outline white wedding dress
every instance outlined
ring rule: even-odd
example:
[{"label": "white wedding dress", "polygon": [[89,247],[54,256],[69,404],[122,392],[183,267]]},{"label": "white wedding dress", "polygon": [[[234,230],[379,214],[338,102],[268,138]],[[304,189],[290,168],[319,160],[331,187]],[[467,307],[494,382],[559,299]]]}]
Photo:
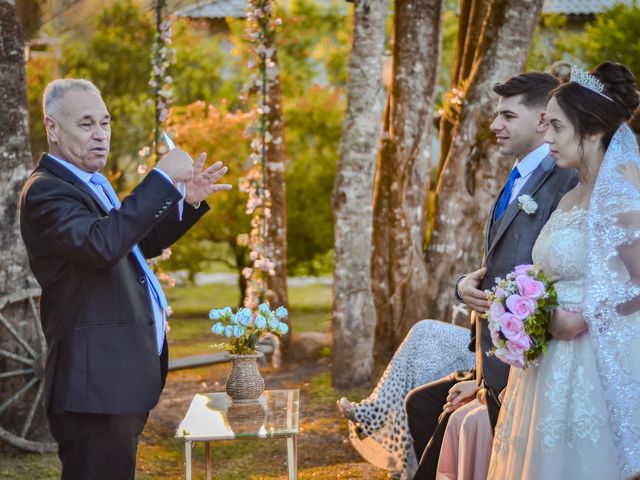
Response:
[{"label": "white wedding dress", "polygon": [[[496,429],[488,480],[614,480],[622,477],[616,461],[616,451],[601,381],[591,339],[592,332],[586,332],[571,341],[550,340],[547,351],[539,358],[539,363],[524,370],[512,367],[503,405]],[[588,211],[575,207],[568,211],[556,210],[542,230],[532,252],[533,260],[555,284],[560,306],[567,309],[582,310],[587,262],[586,236]],[[637,408],[640,398],[629,398],[629,421],[640,427]],[[631,355],[625,360],[631,369],[640,369],[640,348],[630,348]],[[638,315],[632,315],[625,319],[640,328]],[[639,342],[637,338],[629,340]]]}]

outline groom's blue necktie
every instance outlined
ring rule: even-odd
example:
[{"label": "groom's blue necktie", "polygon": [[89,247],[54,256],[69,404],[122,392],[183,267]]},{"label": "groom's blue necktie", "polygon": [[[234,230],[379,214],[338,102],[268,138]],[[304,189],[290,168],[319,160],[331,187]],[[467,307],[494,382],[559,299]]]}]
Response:
[{"label": "groom's blue necktie", "polygon": [[[154,312],[158,352],[161,352],[164,340],[165,325],[164,316],[168,309],[168,303],[158,280],[146,261],[137,243],[131,250],[145,274],[151,295],[158,309],[154,308]],[[110,211],[113,207],[120,208],[120,202],[108,179],[101,174],[97,172],[91,176],[90,182],[98,187],[104,193],[103,203],[107,200],[106,206]]]},{"label": "groom's blue necktie", "polygon": [[506,183],[501,196],[497,204],[495,212],[494,220],[497,220],[500,216],[506,209],[509,204],[509,202],[515,181],[522,176],[516,166],[512,171]]}]

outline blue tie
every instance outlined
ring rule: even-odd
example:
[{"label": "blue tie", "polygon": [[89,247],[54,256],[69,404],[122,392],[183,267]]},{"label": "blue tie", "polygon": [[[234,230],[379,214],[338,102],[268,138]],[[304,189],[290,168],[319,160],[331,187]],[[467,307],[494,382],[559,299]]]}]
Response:
[{"label": "blue tie", "polygon": [[[156,310],[154,307],[154,312],[158,352],[161,352],[164,340],[164,334],[165,328],[164,316],[168,310],[168,303],[158,280],[146,261],[137,243],[131,250],[140,266],[143,270],[148,283],[150,292],[158,308],[160,315],[156,315]],[[120,202],[108,179],[101,174],[97,172],[92,175],[90,182],[100,187],[98,190],[103,192],[102,201],[109,200],[105,205],[109,210],[120,207]]]},{"label": "blue tie", "polygon": [[506,209],[509,204],[509,202],[515,181],[517,179],[521,176],[519,171],[517,167],[512,170],[503,190],[503,192],[500,198],[496,207],[494,219],[498,219],[500,216]]}]

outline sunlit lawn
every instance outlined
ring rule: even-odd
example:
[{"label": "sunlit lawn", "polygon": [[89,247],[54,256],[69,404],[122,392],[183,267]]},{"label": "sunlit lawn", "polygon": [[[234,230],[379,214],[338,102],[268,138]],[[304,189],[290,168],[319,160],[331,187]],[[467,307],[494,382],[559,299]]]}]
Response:
[{"label": "sunlit lawn", "polygon": [[[172,358],[211,352],[211,345],[221,340],[210,333],[212,322],[208,317],[209,310],[226,306],[237,306],[239,299],[238,289],[235,285],[211,284],[192,287],[177,287],[168,291],[168,300],[175,314],[170,318],[171,330],[169,334],[170,354]],[[294,287],[289,288],[290,317],[294,334],[311,331],[329,331],[330,325],[331,297],[331,287],[323,285],[310,285],[312,286]]]},{"label": "sunlit lawn", "polygon": [[[346,392],[333,391],[326,361],[298,364],[287,364],[282,372],[268,369],[264,372],[269,388],[301,388],[301,401],[298,470],[300,479],[331,480],[339,478],[377,480],[387,479],[387,474],[363,462],[348,444],[347,424],[335,409],[335,399],[345,394],[352,399],[362,398],[369,393],[368,389]],[[194,393],[221,389],[229,366],[225,364],[171,373],[160,403],[152,413],[140,443],[136,480],[184,478],[183,452],[181,443],[174,438],[174,432]],[[173,357],[210,352],[210,344],[219,341],[210,334],[211,321],[206,317],[210,309],[237,304],[238,292],[234,286],[216,284],[196,287],[177,287],[169,291],[169,298],[175,313],[171,319],[170,343]],[[227,480],[286,480],[286,449],[285,440],[217,442],[212,450],[215,478]],[[294,332],[317,331],[328,331],[331,311],[331,287],[318,285],[289,288],[290,309]],[[0,452],[0,479],[58,479],[59,463],[54,453],[44,455]],[[204,458],[202,446],[198,446],[193,453],[194,479],[204,479]]]}]

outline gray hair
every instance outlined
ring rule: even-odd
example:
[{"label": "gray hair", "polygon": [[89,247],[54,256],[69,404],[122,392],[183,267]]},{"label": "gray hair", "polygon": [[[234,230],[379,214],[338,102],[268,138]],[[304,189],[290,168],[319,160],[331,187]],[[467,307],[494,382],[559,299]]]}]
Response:
[{"label": "gray hair", "polygon": [[89,91],[101,96],[100,90],[89,80],[82,79],[65,78],[51,81],[46,87],[43,96],[43,111],[45,116],[50,116],[56,109],[58,104],[69,90],[80,90]]}]

